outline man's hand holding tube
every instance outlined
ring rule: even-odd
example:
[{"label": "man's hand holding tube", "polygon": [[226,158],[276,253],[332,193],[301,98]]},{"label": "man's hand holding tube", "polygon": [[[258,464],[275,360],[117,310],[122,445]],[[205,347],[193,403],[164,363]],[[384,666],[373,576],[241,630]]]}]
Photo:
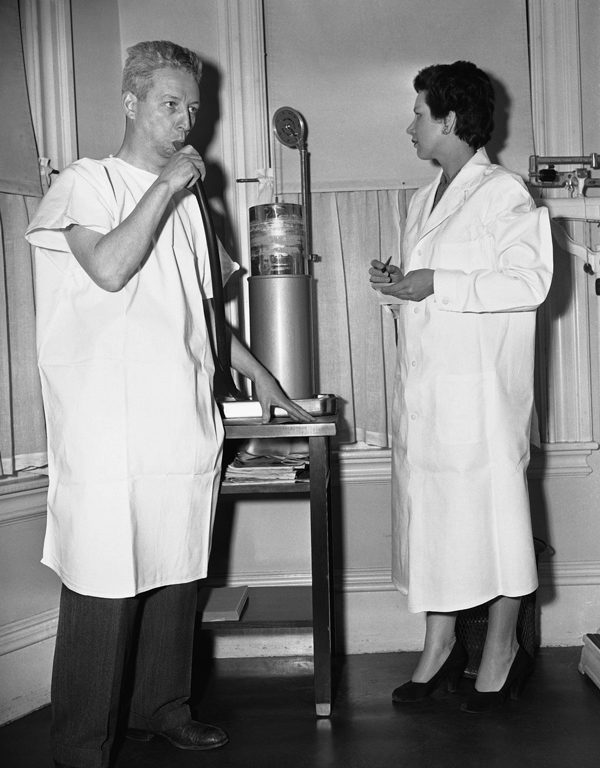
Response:
[{"label": "man's hand holding tube", "polygon": [[146,256],[156,230],[173,195],[180,190],[192,185],[205,174],[205,166],[201,157],[193,147],[187,146],[173,153],[156,178],[130,214],[115,228],[103,234],[80,225],[74,225],[64,230],[64,234],[71,251],[84,270],[99,287],[110,292],[121,290]]},{"label": "man's hand holding tube", "polygon": [[397,266],[376,260],[372,260],[369,272],[372,289],[379,291],[382,295],[391,296],[402,300],[419,302],[434,293],[434,270],[428,269],[418,269],[404,275],[401,269]]},{"label": "man's hand holding tube", "polygon": [[183,144],[180,142],[174,142],[173,149],[175,150],[161,171],[157,179],[157,183],[166,183],[172,194],[184,188],[192,188],[198,179],[203,180],[206,174],[205,164],[202,158],[192,145],[181,146],[178,150],[175,145]]}]

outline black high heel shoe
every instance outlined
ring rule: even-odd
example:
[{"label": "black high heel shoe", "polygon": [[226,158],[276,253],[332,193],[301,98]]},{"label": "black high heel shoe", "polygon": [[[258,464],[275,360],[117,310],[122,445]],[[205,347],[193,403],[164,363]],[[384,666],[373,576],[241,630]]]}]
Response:
[{"label": "black high heel shoe", "polygon": [[410,703],[420,701],[428,698],[446,677],[448,692],[456,692],[460,680],[467,665],[469,657],[467,651],[461,643],[456,640],[451,652],[438,671],[426,682],[422,683],[410,681],[395,689],[392,694],[392,698],[395,702],[404,703]]},{"label": "black high heel shoe", "polygon": [[505,683],[498,691],[482,692],[475,690],[460,707],[463,711],[471,713],[485,713],[499,709],[504,703],[510,694],[513,700],[520,699],[524,687],[533,669],[533,659],[520,644],[517,653],[509,670]]}]

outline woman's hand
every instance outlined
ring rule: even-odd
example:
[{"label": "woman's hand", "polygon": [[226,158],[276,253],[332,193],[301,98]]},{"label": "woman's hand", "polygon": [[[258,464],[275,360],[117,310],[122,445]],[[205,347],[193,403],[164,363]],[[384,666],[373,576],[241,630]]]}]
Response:
[{"label": "woman's hand", "polygon": [[370,270],[369,268],[370,280],[373,288],[379,290],[382,285],[388,285],[392,282],[397,282],[402,278],[403,274],[400,268],[387,262],[372,260]]},{"label": "woman's hand", "polygon": [[269,422],[272,416],[273,408],[278,406],[284,409],[294,421],[304,422],[306,423],[315,421],[315,417],[291,401],[285,394],[271,374],[263,368],[262,370],[258,371],[254,379],[254,383],[256,394],[262,408],[262,417],[261,421],[264,425]]},{"label": "woman's hand", "polygon": [[384,295],[389,295],[399,299],[418,302],[434,293],[434,270],[428,269],[420,269],[409,272],[405,277],[401,269],[391,264],[386,266],[384,262],[373,260],[369,271],[371,284],[374,289],[379,291]]}]

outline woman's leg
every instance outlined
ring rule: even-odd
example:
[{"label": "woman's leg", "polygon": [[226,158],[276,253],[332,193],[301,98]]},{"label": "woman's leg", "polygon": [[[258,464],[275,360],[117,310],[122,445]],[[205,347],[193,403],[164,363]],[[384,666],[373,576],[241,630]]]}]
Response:
[{"label": "woman's leg", "polygon": [[518,649],[518,644],[516,632],[517,622],[521,601],[521,597],[516,598],[501,596],[489,604],[488,625],[487,633],[476,682],[476,690],[483,692],[498,691],[506,680],[509,671]]},{"label": "woman's leg", "polygon": [[412,678],[412,682],[427,682],[437,672],[448,657],[454,645],[455,639],[455,633],[456,613],[446,613],[428,612],[426,620],[426,633],[424,647],[421,657]]}]

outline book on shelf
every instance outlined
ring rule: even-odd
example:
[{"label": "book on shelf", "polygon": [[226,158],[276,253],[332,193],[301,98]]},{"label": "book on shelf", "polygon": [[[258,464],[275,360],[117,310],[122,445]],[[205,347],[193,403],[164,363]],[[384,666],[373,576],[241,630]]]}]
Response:
[{"label": "book on shelf", "polygon": [[248,598],[249,586],[238,586],[236,587],[205,587],[200,589],[198,593],[198,610],[202,615],[202,622],[235,621],[239,620]]},{"label": "book on shelf", "polygon": [[288,483],[306,479],[305,473],[308,466],[308,454],[290,454],[278,456],[273,454],[265,455],[254,454],[246,450],[240,450],[234,459],[226,468],[223,481],[226,484]]}]

